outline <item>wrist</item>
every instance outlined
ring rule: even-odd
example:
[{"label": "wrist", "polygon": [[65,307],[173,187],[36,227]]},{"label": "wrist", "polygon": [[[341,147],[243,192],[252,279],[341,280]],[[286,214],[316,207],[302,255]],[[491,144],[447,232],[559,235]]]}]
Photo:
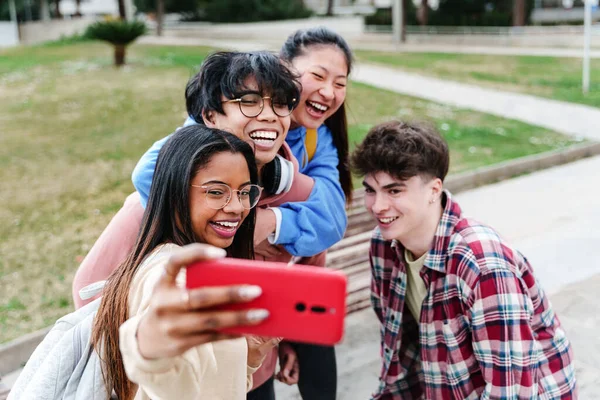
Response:
[{"label": "wrist", "polygon": [[153,348],[151,346],[147,346],[146,339],[144,332],[144,328],[146,317],[144,316],[139,322],[135,335],[137,346],[138,352],[140,356],[147,360],[151,360],[155,358],[149,353],[145,350]]},{"label": "wrist", "polygon": [[261,352],[258,348],[253,349],[249,348],[248,351],[248,359],[247,363],[248,367],[253,368],[259,368],[264,360],[266,356],[266,354],[262,354],[262,350]]}]

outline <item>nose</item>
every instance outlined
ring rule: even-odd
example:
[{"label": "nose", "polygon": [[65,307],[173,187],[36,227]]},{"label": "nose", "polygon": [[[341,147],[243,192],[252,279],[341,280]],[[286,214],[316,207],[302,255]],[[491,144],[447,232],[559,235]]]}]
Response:
[{"label": "nose", "polygon": [[272,106],[271,99],[264,99],[263,108],[261,112],[257,117],[258,120],[263,121],[267,121],[271,122],[276,121],[277,117],[277,116],[274,112]]},{"label": "nose", "polygon": [[333,84],[329,82],[327,82],[323,84],[319,90],[319,94],[326,99],[329,100],[333,99],[334,95],[334,91]]},{"label": "nose", "polygon": [[242,203],[239,197],[239,192],[235,191],[231,193],[231,197],[229,201],[223,209],[226,213],[238,214],[242,214],[244,210]]},{"label": "nose", "polygon": [[373,195],[372,203],[370,206],[370,208],[374,214],[379,214],[389,209],[389,202],[387,196],[384,194],[377,193]]}]

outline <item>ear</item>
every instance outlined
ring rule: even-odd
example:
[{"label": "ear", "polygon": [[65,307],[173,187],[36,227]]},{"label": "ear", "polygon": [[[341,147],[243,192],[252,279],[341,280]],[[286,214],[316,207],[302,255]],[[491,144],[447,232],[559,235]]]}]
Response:
[{"label": "ear", "polygon": [[202,117],[206,126],[210,128],[216,128],[215,119],[215,111],[204,111],[203,109],[202,116]]},{"label": "ear", "polygon": [[436,200],[437,201],[440,197],[443,191],[443,184],[442,180],[436,177],[430,182],[432,194],[432,199]]}]

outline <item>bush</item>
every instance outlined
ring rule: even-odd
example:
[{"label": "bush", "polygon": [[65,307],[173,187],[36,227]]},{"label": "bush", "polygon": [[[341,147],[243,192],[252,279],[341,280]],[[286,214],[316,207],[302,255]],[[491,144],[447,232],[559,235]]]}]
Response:
[{"label": "bush", "polygon": [[244,22],[265,21],[302,18],[308,17],[313,13],[305,7],[302,0],[213,0],[206,3],[202,11],[202,20],[213,22]]},{"label": "bush", "polygon": [[85,33],[81,34],[80,33],[76,33],[72,35],[61,35],[59,39],[43,43],[41,46],[48,47],[57,47],[85,42],[92,40],[92,38],[88,37]]},{"label": "bush", "polygon": [[92,39],[105,41],[111,43],[114,47],[114,58],[115,66],[119,67],[125,64],[125,58],[126,46],[128,45],[146,32],[146,26],[143,22],[137,21],[130,22],[121,20],[98,21],[88,27],[86,31],[85,36]]},{"label": "bush", "polygon": [[[388,7],[389,8],[377,8],[375,13],[371,15],[365,17],[365,25],[392,25],[392,9]],[[406,9],[406,25],[417,25],[416,8],[411,0],[405,3]]]},{"label": "bush", "polygon": [[[508,2],[501,0],[484,1],[482,0],[440,0],[439,7],[437,10],[429,9],[428,18],[428,26],[512,26],[512,2]],[[392,25],[392,19],[391,8],[382,8],[377,10],[375,14],[365,17],[365,25]],[[406,1],[406,21],[407,25],[418,25],[416,14],[416,8],[411,0]],[[534,0],[526,0],[526,21],[529,21],[534,2]]]},{"label": "bush", "polygon": [[108,21],[102,21],[96,22],[88,27],[85,34],[88,38],[98,40],[106,41],[114,45],[127,45],[134,41],[140,36],[146,33],[146,25],[140,21],[134,21],[130,22],[121,20],[112,20]]}]

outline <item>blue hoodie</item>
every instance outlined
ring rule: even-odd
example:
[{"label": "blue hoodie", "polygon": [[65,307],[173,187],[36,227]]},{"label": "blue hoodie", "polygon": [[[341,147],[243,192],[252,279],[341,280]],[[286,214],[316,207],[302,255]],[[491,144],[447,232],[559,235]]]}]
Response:
[{"label": "blue hoodie", "polygon": [[[286,140],[299,164],[299,171],[313,178],[315,183],[309,198],[302,202],[287,203],[277,207],[281,214],[281,223],[274,243],[282,246],[291,254],[295,256],[309,257],[324,251],[343,238],[347,224],[347,218],[345,210],[345,196],[341,187],[337,167],[339,161],[336,147],[334,146],[331,131],[323,124],[318,129],[317,149],[311,161],[307,163],[307,153],[305,145],[306,128],[300,127],[289,131]],[[156,142],[142,157],[133,171],[132,181],[141,198],[142,206],[146,206],[159,151],[170,136],[168,136]],[[183,126],[188,126],[196,122],[189,118]]]}]

